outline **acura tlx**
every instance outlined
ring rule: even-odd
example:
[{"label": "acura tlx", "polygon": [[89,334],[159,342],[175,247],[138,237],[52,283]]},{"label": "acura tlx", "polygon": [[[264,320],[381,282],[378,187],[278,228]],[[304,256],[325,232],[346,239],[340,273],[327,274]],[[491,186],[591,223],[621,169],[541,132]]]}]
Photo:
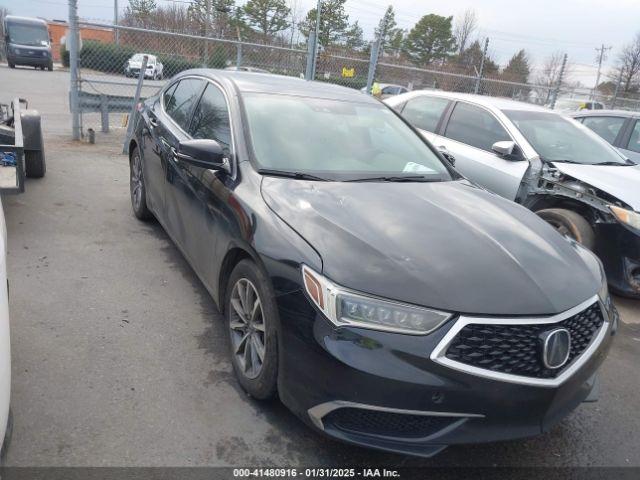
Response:
[{"label": "acura tlx", "polygon": [[140,104],[133,137],[129,145],[131,199],[134,214],[143,221],[155,217],[187,259],[223,313],[230,341],[230,357],[239,383],[255,399],[278,397],[314,429],[343,441],[389,451],[429,456],[449,445],[526,437],[548,430],[583,401],[594,399],[597,370],[608,350],[618,322],[600,262],[591,252],[563,236],[527,209],[475,186],[459,175],[449,161],[393,110],[368,96],[348,88],[259,73],[193,70],[174,76],[159,93]]}]

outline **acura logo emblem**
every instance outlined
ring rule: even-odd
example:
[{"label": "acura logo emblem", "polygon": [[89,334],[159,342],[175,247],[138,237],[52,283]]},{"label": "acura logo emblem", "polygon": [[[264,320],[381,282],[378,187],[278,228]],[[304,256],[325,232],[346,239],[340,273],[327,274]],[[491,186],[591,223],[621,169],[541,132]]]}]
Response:
[{"label": "acura logo emblem", "polygon": [[545,367],[549,369],[557,369],[565,365],[570,355],[571,343],[571,337],[569,331],[564,328],[559,328],[544,332],[540,336],[542,351],[542,360]]}]

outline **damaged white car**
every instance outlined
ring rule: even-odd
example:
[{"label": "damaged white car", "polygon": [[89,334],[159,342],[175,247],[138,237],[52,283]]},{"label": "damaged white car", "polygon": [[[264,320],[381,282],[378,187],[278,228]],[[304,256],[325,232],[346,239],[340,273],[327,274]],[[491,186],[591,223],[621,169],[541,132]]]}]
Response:
[{"label": "damaged white car", "polygon": [[545,108],[500,98],[436,91],[414,91],[384,101],[399,112],[450,159],[455,162],[456,169],[471,180],[502,196],[515,201],[536,212],[562,233],[580,242],[595,252],[603,262],[612,289],[622,295],[640,298],[640,167],[620,153],[582,124]]}]

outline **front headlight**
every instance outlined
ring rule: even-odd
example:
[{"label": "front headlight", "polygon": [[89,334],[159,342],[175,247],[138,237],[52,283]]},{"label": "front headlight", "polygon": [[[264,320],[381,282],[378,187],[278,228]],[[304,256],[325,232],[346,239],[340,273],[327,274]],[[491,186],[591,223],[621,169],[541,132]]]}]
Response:
[{"label": "front headlight", "polygon": [[636,212],[612,205],[608,206],[617,220],[624,224],[629,226],[637,230],[640,230],[640,214]]},{"label": "front headlight", "polygon": [[449,313],[411,305],[362,294],[340,287],[303,264],[302,273],[305,290],[313,302],[335,326],[351,326],[393,332],[411,334],[428,334],[437,328],[453,316]]}]

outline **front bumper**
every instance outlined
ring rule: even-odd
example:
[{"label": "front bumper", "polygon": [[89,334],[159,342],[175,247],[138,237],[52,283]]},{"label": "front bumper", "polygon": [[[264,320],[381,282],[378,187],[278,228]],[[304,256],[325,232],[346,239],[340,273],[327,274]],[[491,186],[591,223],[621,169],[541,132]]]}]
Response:
[{"label": "front bumper", "polygon": [[50,56],[30,56],[10,54],[7,58],[9,62],[18,65],[24,66],[45,67],[52,65],[52,60]]},{"label": "front bumper", "polygon": [[557,423],[589,396],[595,382],[596,372],[609,348],[617,319],[611,314],[603,326],[604,333],[599,344],[572,374],[557,386],[537,386],[497,380],[463,372],[438,363],[430,358],[432,352],[455,324],[455,319],[430,335],[416,336],[380,332],[356,328],[336,329],[315,310],[301,291],[277,297],[277,301],[282,327],[280,331],[280,365],[279,390],[282,401],[312,427],[340,440],[377,449],[429,457],[449,445],[494,441],[527,437],[542,433]]},{"label": "front bumper", "polygon": [[640,298],[640,236],[636,234],[619,224],[598,224],[596,235],[597,241],[595,252],[603,263],[609,284],[612,291],[623,296],[634,298]]}]

